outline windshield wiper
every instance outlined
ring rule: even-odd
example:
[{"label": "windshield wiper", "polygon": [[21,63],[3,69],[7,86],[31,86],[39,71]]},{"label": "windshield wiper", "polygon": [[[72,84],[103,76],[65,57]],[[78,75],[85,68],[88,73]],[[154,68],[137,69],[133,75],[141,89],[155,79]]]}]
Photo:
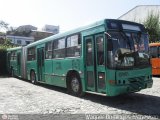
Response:
[{"label": "windshield wiper", "polygon": [[111,39],[111,35],[107,32],[103,32],[110,37]]}]

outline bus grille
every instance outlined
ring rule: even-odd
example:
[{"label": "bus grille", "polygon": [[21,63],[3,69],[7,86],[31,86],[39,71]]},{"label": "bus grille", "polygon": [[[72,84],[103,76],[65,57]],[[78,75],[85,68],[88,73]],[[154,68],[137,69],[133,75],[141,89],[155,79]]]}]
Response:
[{"label": "bus grille", "polygon": [[139,77],[131,78],[129,80],[131,89],[132,91],[136,90],[140,90],[144,85],[144,81],[145,77],[143,76]]}]

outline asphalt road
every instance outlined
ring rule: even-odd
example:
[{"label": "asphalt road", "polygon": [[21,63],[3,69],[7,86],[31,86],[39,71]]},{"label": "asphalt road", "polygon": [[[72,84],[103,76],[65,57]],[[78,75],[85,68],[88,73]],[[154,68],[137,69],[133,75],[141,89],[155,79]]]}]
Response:
[{"label": "asphalt road", "polygon": [[61,116],[63,116],[63,119],[93,119],[93,120],[102,118],[109,118],[105,115],[110,115],[121,117],[121,115],[127,117],[132,117],[136,118],[139,115],[138,119],[160,119],[160,78],[155,78],[154,76],[153,81],[154,79],[153,87],[148,89],[143,90],[139,92],[115,97],[109,97],[87,94],[82,98],[75,97],[67,94],[66,89],[52,86],[44,85],[34,85],[27,81],[21,80],[14,78],[0,78],[0,114],[3,116],[0,116],[0,120],[5,118],[17,120],[23,119],[30,120],[29,116],[25,117],[29,114],[32,115],[42,116],[39,119],[37,116],[37,120],[42,118],[46,115],[50,115],[50,117],[44,119],[62,119]]}]

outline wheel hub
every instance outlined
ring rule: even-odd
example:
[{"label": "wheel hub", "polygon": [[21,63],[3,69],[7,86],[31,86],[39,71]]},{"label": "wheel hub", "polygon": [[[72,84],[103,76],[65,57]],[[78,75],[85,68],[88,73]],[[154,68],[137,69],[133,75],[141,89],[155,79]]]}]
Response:
[{"label": "wheel hub", "polygon": [[77,78],[73,78],[71,84],[72,89],[74,92],[78,92],[79,90],[79,82]]}]

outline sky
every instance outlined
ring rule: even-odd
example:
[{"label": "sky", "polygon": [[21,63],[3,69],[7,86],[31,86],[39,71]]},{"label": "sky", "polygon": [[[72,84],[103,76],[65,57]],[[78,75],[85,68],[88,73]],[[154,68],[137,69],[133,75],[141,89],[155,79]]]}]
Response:
[{"label": "sky", "polygon": [[62,32],[76,28],[82,26],[107,18],[116,19],[133,8],[139,5],[160,5],[160,0],[0,0],[1,5],[0,6],[0,19],[6,22],[10,25],[8,26],[17,27],[23,25],[32,25],[36,27],[41,28],[46,24],[60,26],[60,32]]}]

